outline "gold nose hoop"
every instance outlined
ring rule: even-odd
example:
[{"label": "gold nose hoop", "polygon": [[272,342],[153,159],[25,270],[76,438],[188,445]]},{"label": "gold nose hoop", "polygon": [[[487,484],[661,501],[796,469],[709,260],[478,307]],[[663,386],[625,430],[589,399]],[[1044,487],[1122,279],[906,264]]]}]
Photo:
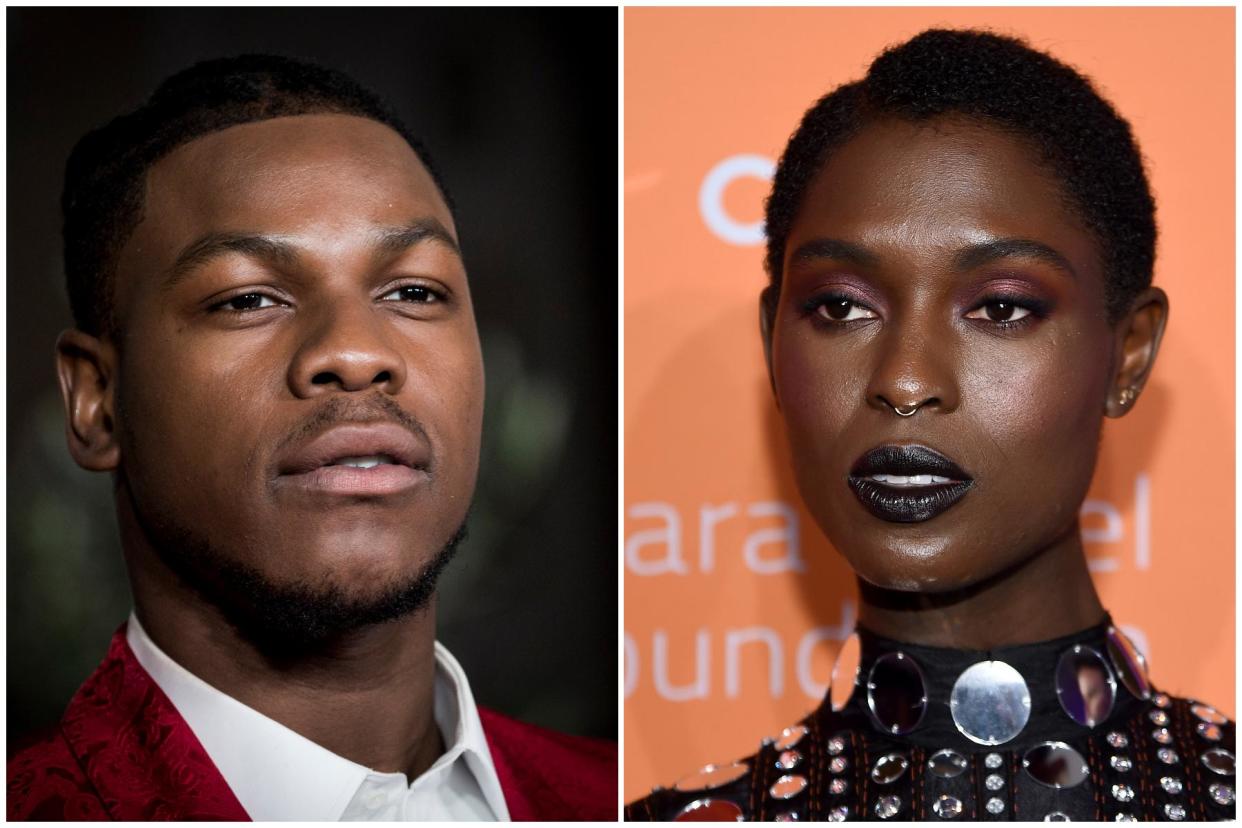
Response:
[{"label": "gold nose hoop", "polygon": [[922,405],[922,403],[906,406],[902,406],[890,405],[897,414],[902,417],[909,417],[914,415]]}]

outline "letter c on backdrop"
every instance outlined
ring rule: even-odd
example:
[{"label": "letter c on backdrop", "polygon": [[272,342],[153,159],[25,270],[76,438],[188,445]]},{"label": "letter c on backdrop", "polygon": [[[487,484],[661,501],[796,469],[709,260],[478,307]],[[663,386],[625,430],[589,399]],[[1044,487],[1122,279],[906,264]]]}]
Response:
[{"label": "letter c on backdrop", "polygon": [[764,243],[763,222],[740,223],[727,214],[724,207],[723,198],[726,189],[735,179],[748,176],[768,181],[773,177],[776,165],[773,160],[757,154],[739,154],[725,159],[712,168],[704,179],[699,191],[699,208],[705,224],[718,237],[727,243],[739,246],[756,246]]}]

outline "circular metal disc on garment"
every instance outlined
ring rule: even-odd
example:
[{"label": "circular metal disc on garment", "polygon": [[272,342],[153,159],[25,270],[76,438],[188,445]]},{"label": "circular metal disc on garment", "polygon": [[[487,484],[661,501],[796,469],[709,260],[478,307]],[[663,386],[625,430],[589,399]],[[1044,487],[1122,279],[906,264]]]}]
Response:
[{"label": "circular metal disc on garment", "polygon": [[893,734],[905,734],[917,727],[927,708],[926,684],[921,670],[913,659],[900,652],[884,654],[873,664],[868,676],[867,689],[868,707],[877,724],[883,729]]},{"label": "circular metal disc on garment", "polygon": [[801,818],[796,810],[779,814],[774,819],[774,821],[778,822],[801,821]]},{"label": "circular metal disc on garment", "polygon": [[708,764],[696,772],[686,776],[674,783],[674,789],[683,792],[693,792],[709,790],[721,787],[737,780],[749,772],[749,764],[742,762],[735,762],[723,765]]},{"label": "circular metal disc on garment", "polygon": [[1115,627],[1110,626],[1107,635],[1107,648],[1114,670],[1131,694],[1141,699],[1148,699],[1151,695],[1151,687],[1147,672],[1146,660],[1128,637]]},{"label": "circular metal disc on garment", "polygon": [[744,821],[744,816],[742,809],[736,804],[727,800],[706,798],[693,801],[687,805],[674,817],[673,821],[704,821],[717,822]]},{"label": "circular metal disc on garment", "polygon": [[785,775],[776,780],[769,788],[769,795],[774,798],[782,800],[787,800],[799,794],[807,788],[808,782],[806,777],[799,775]]},{"label": "circular metal disc on garment", "polygon": [[1073,787],[1082,783],[1089,776],[1089,770],[1086,762],[1078,751],[1064,742],[1050,741],[1037,745],[1026,752],[1023,759],[1023,766],[1029,777],[1042,784],[1056,789]]},{"label": "circular metal disc on garment", "polygon": [[1219,775],[1226,776],[1235,776],[1235,755],[1229,751],[1219,748],[1214,748],[1204,752],[1201,756],[1201,762],[1206,768]]},{"label": "circular metal disc on garment", "polygon": [[874,807],[874,811],[877,817],[881,819],[891,819],[899,813],[902,807],[902,802],[900,797],[895,795],[886,795],[877,800]]},{"label": "circular metal disc on garment", "polygon": [[802,754],[795,750],[788,750],[782,752],[775,761],[775,765],[777,769],[786,771],[795,769],[803,760]]},{"label": "circular metal disc on garment", "polygon": [[1223,725],[1229,722],[1227,718],[1212,707],[1201,703],[1196,703],[1191,705],[1190,709],[1193,715],[1202,721],[1210,724]]},{"label": "circular metal disc on garment", "polygon": [[793,748],[800,743],[809,731],[805,725],[797,725],[785,728],[780,735],[775,740],[773,746],[776,751],[785,751]]},{"label": "circular metal disc on garment", "polygon": [[1082,645],[1076,645],[1061,654],[1056,670],[1055,679],[1057,696],[1065,712],[1075,721],[1084,726],[1093,727],[1107,719],[1112,710],[1116,693],[1116,680],[1104,659],[1095,649]]},{"label": "circular metal disc on garment", "polygon": [[963,811],[963,805],[961,800],[951,795],[940,795],[933,804],[933,810],[938,817],[942,819],[954,819],[960,815]]},{"label": "circular metal disc on garment", "polygon": [[1071,818],[1063,812],[1059,811],[1053,811],[1045,815],[1043,821],[1047,822],[1062,821],[1071,821]]},{"label": "circular metal disc on garment", "polygon": [[871,779],[880,784],[890,784],[902,776],[909,766],[909,762],[905,756],[899,753],[889,753],[877,759],[870,772]]},{"label": "circular metal disc on garment", "polygon": [[961,754],[951,749],[943,749],[935,753],[928,759],[927,766],[929,772],[938,777],[946,779],[957,777],[965,771],[968,766],[966,758]]},{"label": "circular metal disc on garment", "polygon": [[985,745],[997,745],[1011,740],[1021,732],[1029,719],[1031,707],[1030,693],[1021,673],[1003,661],[981,661],[964,670],[955,683],[950,694],[950,712],[959,731],[974,742]]},{"label": "circular metal disc on garment", "polygon": [[837,655],[830,678],[830,700],[833,711],[839,711],[844,709],[852,697],[858,682],[861,659],[861,643],[857,633],[852,633],[846,641]]}]

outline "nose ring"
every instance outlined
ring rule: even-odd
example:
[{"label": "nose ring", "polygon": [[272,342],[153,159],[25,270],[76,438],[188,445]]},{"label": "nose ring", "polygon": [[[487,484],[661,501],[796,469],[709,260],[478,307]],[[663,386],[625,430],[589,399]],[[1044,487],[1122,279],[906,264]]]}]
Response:
[{"label": "nose ring", "polygon": [[890,402],[890,405],[897,414],[902,417],[909,417],[914,415],[923,403],[919,403],[908,406],[902,406],[892,405]]}]

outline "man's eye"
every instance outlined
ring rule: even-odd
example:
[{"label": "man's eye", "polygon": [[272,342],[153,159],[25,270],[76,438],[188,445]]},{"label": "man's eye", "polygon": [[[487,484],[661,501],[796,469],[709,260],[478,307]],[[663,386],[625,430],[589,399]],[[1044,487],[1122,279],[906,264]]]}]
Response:
[{"label": "man's eye", "polygon": [[427,287],[419,285],[406,285],[393,290],[381,297],[382,300],[418,303],[432,303],[442,299],[436,292]]},{"label": "man's eye", "polygon": [[830,297],[818,302],[817,313],[823,318],[832,322],[844,322],[877,318],[876,314],[871,310],[844,297]]},{"label": "man's eye", "polygon": [[996,300],[987,302],[970,312],[966,314],[966,318],[976,319],[999,323],[1010,323],[1019,321],[1031,315],[1032,311],[1011,301]]},{"label": "man's eye", "polygon": [[257,293],[247,293],[229,299],[219,303],[211,309],[216,310],[248,311],[277,306],[277,302],[265,294]]}]

